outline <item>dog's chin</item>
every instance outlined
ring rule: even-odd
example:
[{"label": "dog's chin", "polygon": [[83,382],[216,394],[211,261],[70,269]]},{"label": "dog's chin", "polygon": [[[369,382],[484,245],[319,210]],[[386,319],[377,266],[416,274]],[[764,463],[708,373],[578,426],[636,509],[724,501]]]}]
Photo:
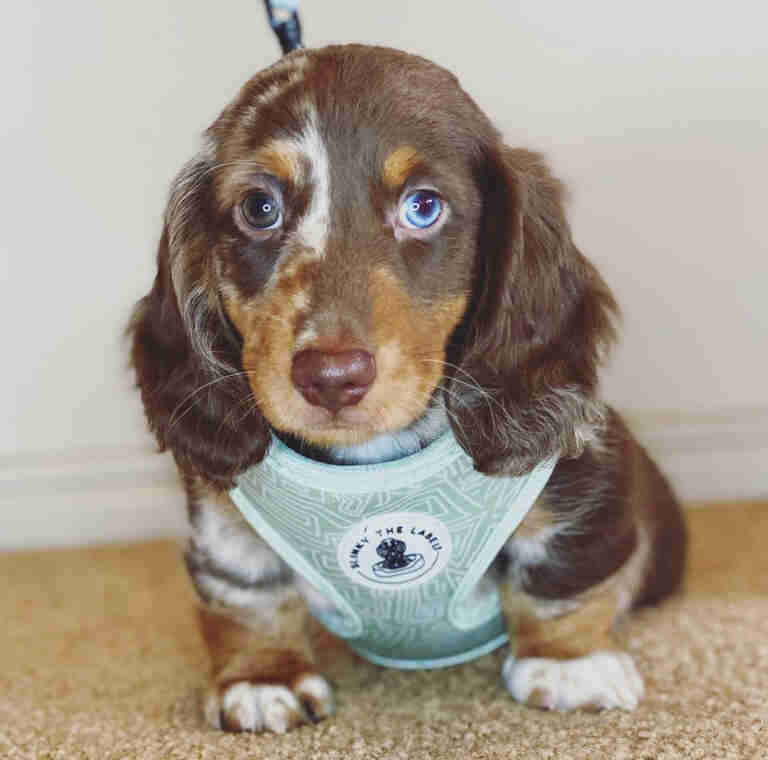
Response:
[{"label": "dog's chin", "polygon": [[440,404],[429,404],[418,415],[407,415],[402,408],[389,416],[381,410],[378,414],[369,413],[364,407],[348,407],[335,413],[315,407],[306,409],[304,414],[293,417],[289,423],[284,420],[270,423],[288,445],[312,458],[331,463],[344,464],[371,464],[396,460],[419,451],[442,435],[449,427],[447,415]]},{"label": "dog's chin", "polygon": [[336,412],[332,412],[315,406],[307,413],[290,420],[276,420],[272,426],[309,444],[326,448],[344,447],[364,445],[378,436],[395,433],[412,421],[407,419],[391,425],[381,416],[376,416],[356,407],[343,408]]},{"label": "dog's chin", "polygon": [[296,393],[281,397],[268,393],[253,393],[256,397],[262,399],[261,410],[271,428],[302,451],[310,450],[314,456],[331,461],[351,463],[364,463],[396,459],[423,448],[448,428],[448,421],[443,407],[435,397],[434,387],[431,394],[424,394],[423,399],[416,399],[410,394],[411,404],[391,403],[380,397],[367,397],[360,403],[333,410],[309,404]]}]

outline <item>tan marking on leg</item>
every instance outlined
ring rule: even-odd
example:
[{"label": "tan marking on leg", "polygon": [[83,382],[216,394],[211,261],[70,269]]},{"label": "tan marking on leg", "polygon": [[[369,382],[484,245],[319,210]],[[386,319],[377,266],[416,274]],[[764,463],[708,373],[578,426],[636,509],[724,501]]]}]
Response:
[{"label": "tan marking on leg", "polygon": [[502,603],[510,628],[512,640],[516,640],[518,657],[535,656],[565,659],[582,656],[598,650],[617,648],[610,634],[616,621],[628,610],[635,595],[642,584],[647,567],[650,548],[647,534],[640,529],[636,550],[617,572],[592,588],[563,602],[569,609],[561,615],[551,616],[552,600],[539,600],[516,589],[502,588]]},{"label": "tan marking on leg", "polygon": [[316,672],[308,636],[308,613],[303,600],[297,598],[282,603],[268,620],[249,618],[248,611],[201,609],[200,614],[201,629],[211,656],[212,666],[211,680],[204,696],[204,712],[210,725],[230,731],[270,731],[281,734],[309,721],[316,722],[334,713],[334,703],[332,691],[326,680]]},{"label": "tan marking on leg", "polygon": [[515,653],[518,658],[529,657],[540,657],[563,659],[579,657],[601,649],[616,649],[609,633],[616,617],[617,605],[615,593],[603,593],[584,603],[577,609],[555,618],[542,618],[537,613],[535,600],[523,593],[512,594],[504,593],[503,605],[510,627],[510,635],[515,644]]},{"label": "tan marking on leg", "polygon": [[211,657],[213,681],[222,689],[237,681],[272,683],[291,685],[301,676],[314,670],[308,634],[308,612],[303,601],[297,596],[295,600],[285,601],[276,610],[270,628],[252,623],[246,625],[225,612],[202,608],[199,614],[202,633]]}]

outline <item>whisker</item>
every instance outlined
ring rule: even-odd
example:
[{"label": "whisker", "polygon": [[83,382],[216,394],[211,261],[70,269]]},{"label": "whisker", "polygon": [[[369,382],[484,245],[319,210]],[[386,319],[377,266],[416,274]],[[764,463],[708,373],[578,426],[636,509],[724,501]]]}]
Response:
[{"label": "whisker", "polygon": [[260,413],[260,408],[258,403],[251,392],[233,406],[222,419],[219,429],[221,429],[230,418],[234,419],[235,413],[245,406],[245,411],[234,422],[234,427],[236,427],[254,411]]},{"label": "whisker", "polygon": [[420,361],[438,363],[442,365],[456,370],[468,378],[468,381],[463,381],[459,380],[455,377],[451,378],[451,382],[456,382],[472,388],[480,394],[493,398],[491,392],[487,389],[483,388],[477,380],[466,370],[458,365],[447,361],[430,358],[424,358]]},{"label": "whisker", "polygon": [[[514,422],[511,414],[493,395],[488,389],[483,388],[471,374],[462,368],[450,362],[431,358],[422,358],[422,362],[429,362],[438,363],[446,367],[450,367],[457,370],[469,378],[469,382],[453,376],[450,380],[451,385],[457,385],[468,389],[482,399],[488,410],[493,435],[498,435],[501,431],[494,409],[508,422]],[[457,406],[461,406],[469,411],[473,408],[462,395],[455,391],[451,392],[445,383],[440,383],[438,387],[455,402]]]},{"label": "whisker", "polygon": [[[466,431],[463,423],[456,413],[441,399],[439,402],[439,407],[458,430],[462,432],[466,437]],[[449,397],[457,400],[457,403],[461,403],[461,399],[456,392],[439,384],[436,388]]]},{"label": "whisker", "polygon": [[248,376],[254,373],[251,371],[240,371],[217,377],[197,388],[189,394],[176,405],[169,418],[168,428],[169,433],[189,411],[194,408],[194,404],[190,404],[183,412],[177,416],[177,413],[194,397],[217,383],[243,376]]}]

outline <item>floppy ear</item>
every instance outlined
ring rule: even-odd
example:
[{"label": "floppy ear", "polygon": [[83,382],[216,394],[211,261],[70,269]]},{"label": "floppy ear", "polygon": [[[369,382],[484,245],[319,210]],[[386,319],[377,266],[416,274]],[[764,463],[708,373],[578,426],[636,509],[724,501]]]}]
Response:
[{"label": "floppy ear", "polygon": [[523,474],[552,454],[576,458],[603,425],[603,406],[595,399],[598,364],[614,337],[613,318],[618,314],[615,302],[597,271],[574,246],[564,214],[562,184],[550,175],[539,154],[501,147],[487,153],[479,178],[485,206],[478,247],[473,300],[448,401],[457,440],[474,459],[477,470],[488,473]]},{"label": "floppy ear", "polygon": [[240,365],[240,339],[220,309],[211,252],[213,247],[211,209],[210,163],[202,156],[184,167],[173,186],[157,258],[158,271],[151,292],[137,303],[129,328],[132,339],[132,361],[149,425],[162,450],[170,449],[183,473],[197,475],[222,488],[229,488],[235,475],[262,459],[269,442],[268,426],[252,399],[250,387]]}]

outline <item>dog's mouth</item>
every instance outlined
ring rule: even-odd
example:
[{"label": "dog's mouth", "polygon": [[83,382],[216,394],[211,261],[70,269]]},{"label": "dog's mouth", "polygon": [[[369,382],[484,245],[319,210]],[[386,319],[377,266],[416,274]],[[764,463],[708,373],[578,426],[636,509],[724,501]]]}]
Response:
[{"label": "dog's mouth", "polygon": [[449,426],[440,394],[436,388],[425,409],[396,426],[386,425],[383,415],[354,408],[323,414],[323,410],[307,410],[309,414],[300,421],[294,420],[292,425],[273,426],[273,432],[288,446],[304,456],[319,461],[334,464],[374,464],[403,458],[420,450],[442,435]]},{"label": "dog's mouth", "polygon": [[335,411],[303,403],[297,414],[289,416],[285,415],[275,422],[274,427],[315,445],[324,446],[347,446],[363,444],[380,435],[390,433],[410,423],[411,419],[398,420],[399,424],[394,424],[388,420],[392,415],[383,410],[372,410],[365,407],[355,406],[344,407]]}]

